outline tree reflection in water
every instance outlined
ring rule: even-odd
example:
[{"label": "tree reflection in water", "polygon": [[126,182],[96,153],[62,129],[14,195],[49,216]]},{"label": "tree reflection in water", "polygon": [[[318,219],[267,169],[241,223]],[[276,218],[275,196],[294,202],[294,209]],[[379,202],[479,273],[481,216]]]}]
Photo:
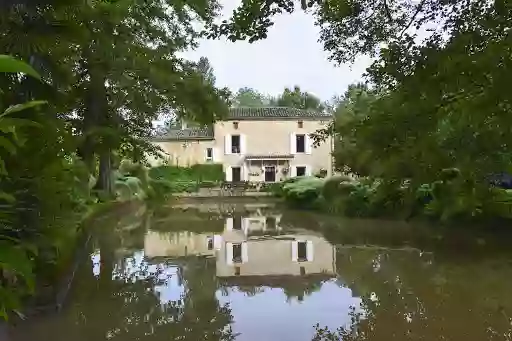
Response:
[{"label": "tree reflection in water", "polygon": [[[76,322],[76,340],[191,340],[215,340],[230,341],[236,339],[230,327],[232,320],[231,311],[228,304],[221,306],[215,296],[218,286],[215,275],[215,260],[197,257],[180,261],[167,262],[163,261],[153,262],[144,260],[143,253],[139,252],[115,265],[112,273],[99,276],[94,294],[77,297],[74,305]],[[109,271],[109,267],[104,267],[100,272]],[[109,277],[109,282],[103,279]]]},{"label": "tree reflection in water", "polygon": [[512,318],[506,313],[512,311],[512,302],[509,283],[499,278],[512,278],[512,267],[502,259],[482,259],[468,256],[455,258],[438,256],[436,260],[432,254],[418,252],[388,251],[369,249],[339,249],[337,255],[337,267],[340,278],[362,297],[362,313],[351,310],[351,325],[334,330],[317,325],[314,341],[346,340],[476,340],[497,340],[512,341]]},{"label": "tree reflection in water", "polygon": [[[98,224],[94,248],[98,250],[94,257],[95,265],[87,264],[77,273],[74,290],[67,307],[60,315],[19,329],[26,334],[14,341],[44,341],[159,340],[272,341],[276,340],[351,341],[374,340],[378,341],[433,340],[478,341],[512,341],[512,296],[509,291],[512,268],[510,252],[494,240],[487,239],[485,244],[477,243],[469,237],[452,245],[440,230],[417,230],[393,223],[347,220],[336,225],[326,218],[283,213],[280,228],[284,231],[322,231],[337,248],[332,248],[332,270],[327,279],[297,272],[292,276],[277,275],[217,277],[215,259],[204,256],[186,256],[144,258],[145,237],[148,230],[156,228],[163,234],[185,230],[210,237],[212,230],[223,232],[223,220],[205,218],[195,212],[188,212],[193,218],[173,213],[171,217],[158,217],[152,220],[138,212],[132,220],[128,215]],[[420,252],[415,247],[433,252]],[[313,328],[315,322],[322,323]]]}]

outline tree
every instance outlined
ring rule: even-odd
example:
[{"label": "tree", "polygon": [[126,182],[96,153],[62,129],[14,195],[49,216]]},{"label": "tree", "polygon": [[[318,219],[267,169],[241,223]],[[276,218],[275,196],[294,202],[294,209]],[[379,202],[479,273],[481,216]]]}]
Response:
[{"label": "tree", "polygon": [[[224,115],[227,109],[223,91],[216,89],[211,82],[203,82],[203,75],[196,65],[179,58],[174,54],[191,46],[200,33],[191,26],[194,19],[206,22],[212,20],[219,5],[214,1],[203,3],[188,2],[185,7],[172,1],[163,2],[157,1],[144,2],[124,0],[112,2],[98,0],[60,8],[44,7],[34,9],[26,7],[14,7],[10,13],[6,13],[4,41],[0,43],[8,51],[31,59],[36,49],[42,56],[35,59],[43,61],[42,66],[55,65],[69,77],[65,79],[57,77],[59,73],[51,72],[52,81],[62,83],[61,90],[68,90],[63,95],[67,104],[64,112],[76,112],[79,118],[71,121],[83,140],[79,147],[79,154],[93,172],[95,168],[95,160],[98,156],[100,162],[98,188],[109,190],[110,153],[122,144],[132,146],[129,157],[140,158],[144,151],[151,147],[144,139],[149,136],[152,127],[151,123],[161,110],[172,110],[178,115],[206,123]],[[55,41],[43,40],[49,44],[41,49],[41,43],[35,41],[33,45],[7,40],[18,29],[37,37],[37,31],[44,31],[51,21],[64,22],[74,29],[61,33]],[[23,21],[25,17],[34,18],[30,23]]]},{"label": "tree", "polygon": [[[505,1],[423,0],[413,4],[409,1],[373,1],[367,0],[341,1],[301,1],[302,8],[311,7],[321,31],[320,39],[335,62],[347,62],[362,53],[377,57],[367,73],[367,79],[379,92],[379,97],[370,105],[364,118],[356,119],[349,125],[359,154],[360,163],[372,176],[395,181],[396,186],[406,178],[410,183],[411,194],[420,185],[438,181],[445,170],[455,168],[459,170],[457,194],[448,210],[451,216],[464,211],[472,216],[482,211],[495,194],[489,190],[488,174],[508,171],[512,164],[510,150],[512,143],[509,131],[511,124],[511,95],[505,92],[506,79],[512,74],[506,53],[511,47],[508,24],[512,18],[512,5]],[[235,11],[231,20],[212,26],[211,35],[225,34],[231,39],[246,38],[253,41],[265,37],[267,28],[272,24],[272,16],[283,11],[293,12],[295,2],[281,0],[269,1],[246,1]]]},{"label": "tree", "polygon": [[295,86],[293,90],[289,88],[285,88],[282,94],[273,99],[271,103],[276,106],[302,109],[306,110],[323,111],[324,107],[319,98],[307,92],[302,92],[299,86]]},{"label": "tree", "polygon": [[198,60],[197,67],[198,71],[202,74],[207,82],[211,84],[215,84],[216,79],[213,68],[210,63],[207,57],[200,57],[199,62]]},{"label": "tree", "polygon": [[[90,191],[90,175],[97,177],[97,189],[107,192],[112,189],[111,178],[113,153],[139,161],[146,151],[154,149],[147,140],[152,130],[152,122],[162,110],[173,110],[177,115],[206,123],[213,121],[228,112],[223,90],[206,81],[196,64],[178,57],[177,53],[194,45],[200,34],[193,24],[194,20],[205,23],[214,19],[219,7],[217,1],[180,1],[95,0],[91,1],[60,1],[50,4],[39,2],[3,6],[0,16],[0,46],[3,51],[29,63],[41,76],[34,79],[20,75],[14,71],[0,75],[0,113],[10,109],[11,117],[2,117],[0,136],[3,147],[0,151],[0,184],[2,188],[0,218],[0,240],[16,241],[13,253],[4,253],[9,259],[1,259],[0,283],[1,313],[18,306],[18,293],[27,294],[24,287],[16,278],[29,280],[34,271],[39,282],[35,288],[52,284],[75,243],[77,222],[90,203],[95,202]],[[15,105],[35,100],[46,100],[47,106],[30,105],[21,107]],[[15,271],[2,271],[5,263]],[[30,255],[25,263],[24,253]],[[3,245],[2,250],[11,250]]]},{"label": "tree", "polygon": [[245,88],[240,88],[234,96],[231,104],[235,107],[261,107],[268,106],[268,101],[265,95],[252,88],[244,87]]}]

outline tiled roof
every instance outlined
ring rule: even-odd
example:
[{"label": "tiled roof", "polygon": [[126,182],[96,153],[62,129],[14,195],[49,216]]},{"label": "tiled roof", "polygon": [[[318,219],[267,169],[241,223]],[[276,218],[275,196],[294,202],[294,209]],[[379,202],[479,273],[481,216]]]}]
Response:
[{"label": "tiled roof", "polygon": [[180,141],[193,140],[214,140],[213,128],[188,128],[186,129],[172,129],[154,137],[155,141],[180,140]]},{"label": "tiled roof", "polygon": [[333,118],[331,114],[307,110],[283,107],[240,107],[236,108],[230,108],[227,120],[238,120],[265,119],[288,118],[319,119],[328,119]]}]

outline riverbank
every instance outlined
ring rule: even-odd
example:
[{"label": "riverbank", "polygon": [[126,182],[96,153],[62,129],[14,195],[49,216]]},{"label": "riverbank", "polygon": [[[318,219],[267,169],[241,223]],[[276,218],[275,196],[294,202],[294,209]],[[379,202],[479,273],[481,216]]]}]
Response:
[{"label": "riverbank", "polygon": [[355,180],[351,177],[341,175],[328,178],[302,177],[292,178],[285,181],[272,190],[273,195],[282,198],[289,207],[297,209],[310,210],[342,217],[404,220],[418,219],[434,223],[450,224],[460,222],[466,224],[486,226],[512,221],[512,191],[496,187],[482,188],[478,190],[467,185],[463,179],[454,178],[414,187],[409,183],[402,181],[390,181],[382,179],[361,179]]},{"label": "riverbank", "polygon": [[272,193],[267,192],[249,191],[233,191],[225,190],[218,188],[214,188],[210,189],[201,189],[196,192],[189,192],[173,193],[173,197],[182,198],[205,198],[203,199],[212,198],[260,198],[271,197]]}]

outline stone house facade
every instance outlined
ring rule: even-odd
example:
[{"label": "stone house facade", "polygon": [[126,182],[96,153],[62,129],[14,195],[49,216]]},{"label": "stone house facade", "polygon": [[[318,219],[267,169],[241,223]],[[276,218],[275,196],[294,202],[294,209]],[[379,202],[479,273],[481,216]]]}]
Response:
[{"label": "stone house facade", "polygon": [[[153,139],[154,143],[162,148],[168,163],[184,166],[200,163],[219,163],[223,165],[226,181],[275,182],[291,177],[305,175],[313,175],[319,172],[325,172],[328,176],[332,174],[332,141],[330,137],[318,146],[314,147],[310,134],[327,126],[333,120],[331,115],[291,108],[230,108],[228,117],[224,120],[216,122],[211,128],[189,128],[183,125],[182,129],[171,130]],[[153,159],[149,161],[155,165],[163,160]]]}]

